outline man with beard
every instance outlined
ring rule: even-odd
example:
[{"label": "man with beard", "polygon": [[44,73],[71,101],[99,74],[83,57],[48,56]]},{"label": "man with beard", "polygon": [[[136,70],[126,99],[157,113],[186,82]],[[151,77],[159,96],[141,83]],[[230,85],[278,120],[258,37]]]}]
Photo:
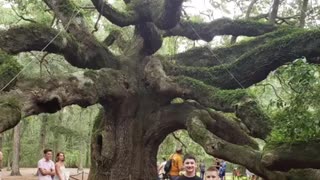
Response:
[{"label": "man with beard", "polygon": [[203,180],[200,177],[196,176],[196,170],[197,166],[195,157],[191,155],[187,155],[184,157],[183,164],[185,172],[185,175],[179,177],[177,180]]}]

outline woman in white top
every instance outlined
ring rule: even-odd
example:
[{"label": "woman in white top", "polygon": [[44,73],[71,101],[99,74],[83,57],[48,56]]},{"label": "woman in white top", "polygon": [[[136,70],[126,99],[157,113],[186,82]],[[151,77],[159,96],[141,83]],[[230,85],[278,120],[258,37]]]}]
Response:
[{"label": "woman in white top", "polygon": [[69,174],[66,170],[64,163],[65,159],[65,156],[63,152],[59,152],[58,154],[57,152],[56,161],[55,167],[56,173],[55,177],[54,175],[54,180],[69,180]]}]

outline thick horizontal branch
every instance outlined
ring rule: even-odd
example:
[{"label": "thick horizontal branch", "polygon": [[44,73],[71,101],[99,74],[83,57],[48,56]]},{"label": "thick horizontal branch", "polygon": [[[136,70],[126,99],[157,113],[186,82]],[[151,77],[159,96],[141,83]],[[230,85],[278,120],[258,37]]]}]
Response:
[{"label": "thick horizontal branch", "polygon": [[223,19],[218,19],[213,21],[209,23],[200,23],[188,21],[182,21],[175,27],[164,34],[165,37],[170,36],[183,36],[188,38],[192,40],[198,40],[200,39],[208,42],[212,40],[214,36],[221,35],[246,36],[256,36],[260,35],[276,30],[276,27],[272,25],[258,22],[250,21],[237,20],[233,20],[225,18],[221,18]]},{"label": "thick horizontal branch", "polygon": [[[269,73],[285,63],[291,62],[298,58],[305,57],[309,59],[320,56],[320,51],[318,47],[320,46],[320,30],[293,30],[293,32],[288,34],[287,35],[273,40],[264,45],[254,48],[241,56],[233,63],[225,65],[217,66],[211,68],[195,67],[188,67],[175,65],[171,65],[168,63],[164,66],[165,70],[168,75],[181,75],[188,76],[214,86],[224,89],[233,89],[245,87],[248,87],[265,79]],[[318,63],[314,60],[314,58],[312,62]]]},{"label": "thick horizontal branch", "polygon": [[[93,35],[89,30],[83,17],[80,10],[69,0],[44,0],[47,5],[51,8],[58,19],[60,19],[66,31],[75,39],[78,46],[80,52],[83,51],[82,53],[84,61],[88,64],[87,68],[98,69],[102,67],[118,68],[119,64],[116,57],[108,50],[108,48],[103,46]],[[72,56],[72,53],[69,55]]]},{"label": "thick horizontal branch", "polygon": [[247,52],[252,50],[254,48],[260,47],[272,39],[281,37],[286,35],[292,32],[292,30],[285,28],[279,28],[279,30],[268,33],[261,36],[256,37],[256,38],[249,41],[245,41],[235,44],[231,46],[225,47],[212,48],[207,46],[193,48],[184,52],[174,55],[168,58],[174,60],[176,64],[185,66],[208,67],[216,66],[220,65],[227,64],[234,62],[240,57]]},{"label": "thick horizontal branch", "polygon": [[267,168],[271,170],[282,171],[287,171],[294,168],[296,169],[309,168],[320,169],[320,155],[319,157],[320,142],[298,142],[294,143],[272,144],[267,145],[264,149],[264,152],[262,158],[262,162]]},{"label": "thick horizontal branch", "polygon": [[121,27],[138,24],[137,23],[139,22],[139,14],[132,10],[130,10],[126,12],[121,12],[119,11],[110,4],[101,0],[91,0],[93,4],[99,13],[100,13],[105,17],[112,23]]},{"label": "thick horizontal branch", "polygon": [[114,99],[120,99],[126,95],[127,91],[127,86],[126,77],[116,70],[106,69],[102,69],[98,71],[89,71],[77,73],[67,77],[59,77],[48,80],[37,79],[35,80],[24,80],[16,84],[16,89],[0,95],[0,103],[1,107],[0,111],[8,113],[8,117],[2,118],[0,120],[0,133],[16,125],[20,121],[19,117],[25,117],[41,113],[53,113],[68,105],[77,104],[84,107],[98,103],[101,101],[111,101]]},{"label": "thick horizontal branch", "polygon": [[111,66],[112,67],[116,67],[118,63],[114,64],[115,58],[112,54],[108,53],[108,50],[103,47],[99,45],[95,50],[93,47],[87,48],[87,50],[85,46],[79,45],[79,42],[69,35],[64,32],[60,32],[55,29],[37,24],[30,24],[22,26],[15,27],[5,30],[0,31],[0,49],[10,54],[17,54],[21,52],[36,51],[44,51],[52,53],[59,54],[63,55],[65,58],[71,65],[82,68],[86,68],[97,69]]},{"label": "thick horizontal branch", "polygon": [[51,53],[62,54],[68,47],[68,42],[72,40],[64,32],[57,36],[60,32],[55,29],[45,26],[31,24],[25,26],[15,27],[5,30],[0,31],[0,49],[10,54],[16,54],[21,52],[32,51],[39,51],[43,50]]}]

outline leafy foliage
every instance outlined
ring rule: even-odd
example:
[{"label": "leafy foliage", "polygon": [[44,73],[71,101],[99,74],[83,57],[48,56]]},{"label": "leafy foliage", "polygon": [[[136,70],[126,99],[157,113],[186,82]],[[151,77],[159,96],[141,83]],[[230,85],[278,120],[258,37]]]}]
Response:
[{"label": "leafy foliage", "polygon": [[320,119],[319,102],[320,98],[319,93],[319,67],[306,63],[305,59],[299,59],[292,63],[284,66],[275,72],[266,80],[259,85],[253,88],[256,94],[261,93],[265,95],[260,96],[260,100],[273,120],[274,128],[270,138],[271,141],[283,142],[304,141],[308,141],[320,138]]}]

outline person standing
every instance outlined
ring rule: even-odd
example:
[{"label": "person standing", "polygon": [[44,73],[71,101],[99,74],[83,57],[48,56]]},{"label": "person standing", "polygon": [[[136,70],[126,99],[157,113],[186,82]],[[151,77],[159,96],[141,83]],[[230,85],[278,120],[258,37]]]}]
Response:
[{"label": "person standing", "polygon": [[204,179],[205,169],[205,165],[201,160],[200,166],[199,164],[200,172],[200,178],[203,179]]},{"label": "person standing", "polygon": [[44,157],[38,161],[38,180],[52,180],[52,179],[55,174],[55,167],[54,162],[50,159],[52,159],[52,150],[50,149],[46,149],[42,152],[44,153]]},{"label": "person standing", "polygon": [[183,167],[185,171],[185,173],[184,175],[177,178],[177,180],[203,180],[200,177],[196,176],[196,171],[197,165],[195,157],[191,155],[186,155],[184,158],[183,163]]},{"label": "person standing", "polygon": [[222,179],[220,180],[225,180],[226,166],[226,162],[223,160],[221,160],[220,165],[221,165],[219,169],[219,177]]},{"label": "person standing", "polygon": [[176,149],[176,153],[172,154],[170,158],[172,161],[171,165],[171,169],[170,169],[169,173],[171,180],[177,180],[178,176],[179,178],[180,173],[183,169],[183,164],[182,149],[183,148],[179,147]]},{"label": "person standing", "polygon": [[69,180],[69,174],[66,170],[64,162],[65,162],[65,156],[63,152],[59,152],[58,154],[57,152],[56,158],[56,162],[55,167],[56,173],[54,177],[54,180]]}]

